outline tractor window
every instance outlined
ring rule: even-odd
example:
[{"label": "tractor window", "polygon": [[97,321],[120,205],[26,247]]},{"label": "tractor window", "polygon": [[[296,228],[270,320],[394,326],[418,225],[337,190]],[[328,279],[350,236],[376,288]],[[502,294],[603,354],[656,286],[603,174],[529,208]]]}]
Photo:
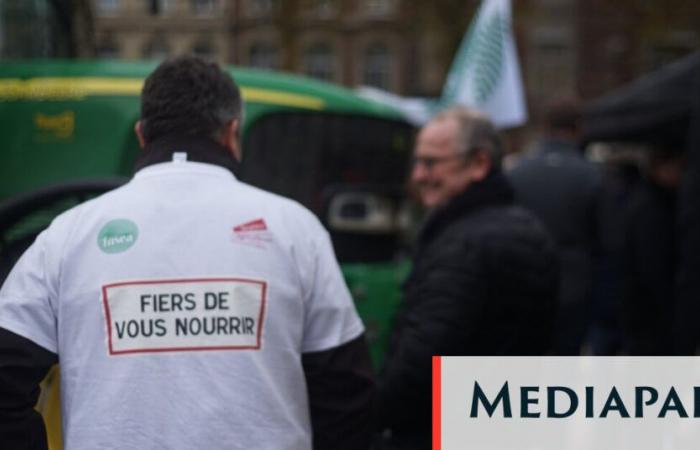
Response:
[{"label": "tractor window", "polygon": [[413,136],[413,128],[405,123],[373,118],[324,114],[280,113],[265,117],[252,126],[245,141],[241,178],[245,181],[262,188],[297,200],[318,214],[323,206],[323,189],[341,184],[364,185],[375,185],[380,188],[400,188],[405,182]]},{"label": "tractor window", "polygon": [[[347,198],[349,193],[378,196],[384,201],[392,202],[396,210],[402,198],[413,136],[413,127],[402,122],[357,116],[331,115],[327,113],[281,113],[265,117],[253,125],[246,137],[241,174],[241,180],[298,201],[315,212],[328,227],[328,209],[332,199],[342,194]],[[383,227],[374,229],[370,227],[336,230],[329,226],[339,259],[344,262],[391,260],[395,251],[397,232]],[[371,199],[370,205],[378,203]],[[349,204],[343,208],[354,208]]]}]

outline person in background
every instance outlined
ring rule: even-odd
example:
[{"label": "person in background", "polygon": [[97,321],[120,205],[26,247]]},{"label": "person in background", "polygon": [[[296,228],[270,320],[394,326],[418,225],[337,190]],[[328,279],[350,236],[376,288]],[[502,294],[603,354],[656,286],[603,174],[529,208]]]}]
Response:
[{"label": "person in background", "polygon": [[650,153],[646,174],[637,184],[632,193],[629,206],[625,215],[624,267],[625,271],[625,293],[623,307],[624,352],[631,355],[654,356],[673,354],[673,325],[675,305],[676,276],[678,263],[677,232],[677,200],[683,167],[683,154],[670,148],[655,147]]},{"label": "person in background", "polygon": [[218,66],[190,56],[165,61],[146,79],[141,96],[141,117],[134,130],[143,149],[133,179],[124,186],[61,214],[21,257],[0,291],[0,446],[4,449],[46,449],[46,437],[41,417],[34,411],[39,383],[51,365],[60,360],[64,448],[197,449],[359,450],[370,446],[373,375],[363,327],[335,259],[328,235],[314,215],[296,203],[237,181],[234,172],[241,157],[242,103],[239,90],[230,76]]},{"label": "person in background", "polygon": [[587,340],[592,355],[603,356],[615,355],[621,352],[623,343],[622,318],[622,309],[625,287],[624,277],[625,267],[624,254],[626,227],[626,218],[624,212],[628,207],[634,190],[641,176],[639,167],[641,150],[610,149],[603,157],[601,166],[602,180],[597,209],[599,250],[594,278],[593,293],[592,321]]},{"label": "person in background", "polygon": [[379,375],[376,418],[383,437],[378,447],[385,449],[429,449],[431,433],[431,363],[433,355],[540,355],[547,350],[555,312],[558,274],[557,258],[552,240],[538,220],[529,212],[515,205],[512,188],[501,171],[502,146],[494,126],[485,115],[463,108],[452,108],[438,114],[419,132],[414,152],[410,182],[420,202],[429,212],[417,240],[411,272],[403,287],[403,300],[393,327],[384,365]]},{"label": "person in background", "polygon": [[570,98],[560,98],[550,104],[545,117],[546,125],[545,134],[533,151],[522,157],[508,175],[515,190],[516,201],[534,213],[545,225],[554,238],[558,248],[561,270],[559,289],[559,303],[555,334],[551,353],[557,355],[579,355],[590,323],[595,248],[597,240],[597,225],[596,211],[601,179],[600,170],[584,158],[578,146],[581,133],[581,111],[577,100]]}]

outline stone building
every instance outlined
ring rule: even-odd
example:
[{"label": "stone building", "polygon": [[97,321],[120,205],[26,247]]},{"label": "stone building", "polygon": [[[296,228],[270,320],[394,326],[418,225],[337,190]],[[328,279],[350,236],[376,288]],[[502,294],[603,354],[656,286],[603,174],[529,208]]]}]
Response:
[{"label": "stone building", "polygon": [[230,53],[231,3],[220,0],[92,0],[95,25],[95,50],[97,58],[116,58],[133,60],[144,59],[161,59],[175,54],[193,53],[222,62],[228,62]]},{"label": "stone building", "polygon": [[[148,59],[183,53],[196,53],[224,63],[299,73],[352,87],[363,84],[379,87],[401,95],[439,96],[449,65],[481,0],[91,0],[94,20],[95,55],[106,58]],[[512,0],[515,32],[532,125],[538,123],[546,99],[558,94],[577,94],[585,100],[601,95],[644,73],[700,47],[700,3],[683,0],[656,2],[641,0]]]},{"label": "stone building", "polygon": [[185,53],[195,53],[222,62],[253,67],[294,72],[345,85],[369,84],[400,93],[408,93],[412,81],[409,66],[412,48],[417,40],[410,27],[410,15],[398,0],[230,0],[93,0],[96,36],[96,56],[106,58],[147,59]]},{"label": "stone building", "polygon": [[281,1],[240,0],[232,2],[235,6],[232,24],[232,39],[234,46],[231,60],[235,64],[295,72],[349,86],[368,84],[399,93],[407,93],[409,78],[408,62],[414,39],[410,27],[410,16],[399,0],[358,0],[354,1],[324,0],[301,0]]},{"label": "stone building", "polygon": [[576,26],[578,37],[577,50],[578,60],[576,85],[582,97],[587,98],[596,97],[637,77],[700,49],[700,2],[683,0],[646,1],[642,0],[581,0],[577,2]]}]

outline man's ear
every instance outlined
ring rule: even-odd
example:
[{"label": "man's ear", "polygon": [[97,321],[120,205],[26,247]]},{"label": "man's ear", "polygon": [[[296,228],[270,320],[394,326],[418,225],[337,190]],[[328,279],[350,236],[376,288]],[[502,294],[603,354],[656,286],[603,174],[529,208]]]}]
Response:
[{"label": "man's ear", "polygon": [[135,123],[134,130],[135,133],[141,149],[143,150],[145,147],[146,142],[145,141],[142,130],[142,123],[140,120]]},{"label": "man's ear", "polygon": [[242,158],[242,149],[240,135],[240,123],[238,119],[233,119],[226,124],[220,143],[225,146],[234,157],[240,162]]},{"label": "man's ear", "polygon": [[471,158],[468,168],[470,175],[471,181],[476,182],[480,181],[486,178],[492,169],[492,163],[491,158],[488,152],[479,149]]}]

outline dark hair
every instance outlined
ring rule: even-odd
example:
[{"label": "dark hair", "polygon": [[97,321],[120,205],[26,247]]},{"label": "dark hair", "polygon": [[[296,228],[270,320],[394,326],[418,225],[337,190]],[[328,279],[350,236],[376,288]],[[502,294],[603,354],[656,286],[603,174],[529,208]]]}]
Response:
[{"label": "dark hair", "polygon": [[582,118],[581,106],[579,100],[575,97],[559,97],[549,102],[546,108],[545,117],[547,127],[551,130],[565,130],[574,131],[579,128]]},{"label": "dark hair", "polygon": [[142,131],[145,141],[150,142],[162,136],[176,132],[180,134],[204,137],[213,137],[230,121],[241,117],[241,99],[239,90],[232,78],[217,65],[192,56],[185,56],[167,60],[162,63],[149,75],[144,84],[141,97],[141,113]]}]

